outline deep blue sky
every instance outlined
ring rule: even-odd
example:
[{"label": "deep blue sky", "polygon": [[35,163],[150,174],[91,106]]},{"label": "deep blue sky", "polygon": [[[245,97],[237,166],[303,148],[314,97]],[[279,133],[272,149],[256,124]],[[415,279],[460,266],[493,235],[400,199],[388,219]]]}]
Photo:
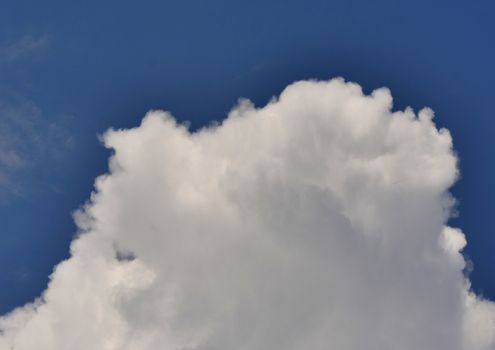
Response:
[{"label": "deep blue sky", "polygon": [[147,109],[168,109],[180,120],[189,120],[195,128],[213,119],[221,120],[241,95],[261,106],[293,80],[312,78],[326,79],[338,76],[360,83],[367,92],[385,85],[392,90],[396,108],[430,106],[435,110],[437,125],[450,128],[460,160],[462,177],[453,191],[459,202],[459,216],[450,223],[461,228],[468,236],[466,254],[475,265],[471,276],[474,290],[495,300],[495,234],[491,220],[495,209],[495,118],[493,110],[495,74],[494,15],[495,7],[493,1],[277,1],[273,0],[255,1],[86,1],[17,1],[1,1],[0,14],[0,150],[4,151],[4,162],[0,154],[0,314],[31,300],[44,289],[53,266],[66,257],[75,230],[70,213],[88,198],[95,176],[105,171],[108,152],[100,145],[96,135],[109,127],[137,126]]}]

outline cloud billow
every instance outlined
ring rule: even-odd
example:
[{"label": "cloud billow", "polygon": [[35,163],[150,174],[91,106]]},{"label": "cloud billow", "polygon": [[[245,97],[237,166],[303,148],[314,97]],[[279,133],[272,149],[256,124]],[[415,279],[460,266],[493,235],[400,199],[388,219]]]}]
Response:
[{"label": "cloud billow", "polygon": [[454,202],[447,191],[457,178],[457,162],[448,130],[435,128],[432,111],[424,108],[417,115],[410,109],[393,112],[390,92],[383,88],[365,96],[359,85],[336,79],[328,81],[302,81],[292,84],[263,108],[255,108],[248,100],[241,100],[222,123],[191,133],[167,112],[150,111],[137,129],[109,130],[103,137],[105,145],[115,151],[109,162],[109,173],[98,177],[90,201],[74,215],[81,233],[71,246],[71,257],[57,266],[41,299],[17,309],[0,319],[0,349],[78,350],[97,349],[141,350],[167,349],[238,350],[308,349],[373,350],[395,349],[488,350],[495,348],[495,305],[474,295],[462,272],[466,264],[460,252],[466,243],[463,232],[445,225]]}]

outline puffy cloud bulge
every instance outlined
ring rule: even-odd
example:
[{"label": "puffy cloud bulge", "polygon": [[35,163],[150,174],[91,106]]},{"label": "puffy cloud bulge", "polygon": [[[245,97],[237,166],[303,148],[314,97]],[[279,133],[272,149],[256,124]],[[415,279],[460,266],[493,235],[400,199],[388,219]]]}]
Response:
[{"label": "puffy cloud bulge", "polygon": [[495,350],[495,305],[472,294],[469,282],[462,272],[466,262],[460,252],[467,242],[461,230],[445,226],[454,202],[447,190],[457,178],[457,162],[448,130],[435,128],[431,109],[393,111],[391,93],[383,87],[366,96],[358,85],[337,78],[329,81],[300,81],[289,86],[261,109],[242,99],[223,122],[192,133],[165,111],[150,111],[138,127],[126,130],[109,130],[103,137],[104,144],[115,151],[109,162],[109,173],[98,177],[89,202],[74,215],[81,234],[71,244],[71,257],[55,268],[48,288],[38,300],[0,318],[0,349],[28,350],[105,349],[140,350],[233,350],[303,349],[380,350],[386,349]]}]

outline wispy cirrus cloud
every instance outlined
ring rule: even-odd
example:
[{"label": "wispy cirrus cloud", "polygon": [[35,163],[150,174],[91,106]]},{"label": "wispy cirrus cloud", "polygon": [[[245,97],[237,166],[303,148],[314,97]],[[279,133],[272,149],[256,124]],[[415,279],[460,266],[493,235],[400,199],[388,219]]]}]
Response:
[{"label": "wispy cirrus cloud", "polygon": [[0,63],[6,63],[29,57],[31,55],[45,48],[49,45],[50,41],[50,37],[47,33],[39,36],[26,35],[19,38],[15,40],[8,41],[0,44]]},{"label": "wispy cirrus cloud", "polygon": [[71,147],[74,141],[73,137],[66,127],[56,120],[45,118],[40,108],[32,101],[17,93],[3,89],[0,92],[0,204],[4,203],[14,196],[22,196],[24,192],[23,176],[28,170],[41,165],[45,162],[59,157],[66,149]]},{"label": "wispy cirrus cloud", "polygon": [[[73,144],[74,139],[60,118],[45,115],[39,105],[30,98],[28,92],[22,92],[20,88],[14,88],[6,81],[0,81],[0,204],[7,202],[13,197],[24,195],[29,184],[24,175],[28,174],[28,170],[41,165],[45,162],[58,157],[63,153],[65,149]],[[38,35],[25,35],[21,37],[0,42],[0,70],[8,71],[12,64],[21,63],[21,69],[27,67],[31,59],[47,49],[51,41],[51,36],[45,33]]]}]

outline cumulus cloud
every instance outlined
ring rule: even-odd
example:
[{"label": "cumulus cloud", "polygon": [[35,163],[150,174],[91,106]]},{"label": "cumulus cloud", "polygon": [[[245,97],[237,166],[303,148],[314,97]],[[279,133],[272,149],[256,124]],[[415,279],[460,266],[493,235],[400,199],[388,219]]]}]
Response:
[{"label": "cumulus cloud", "polygon": [[417,115],[410,109],[393,112],[390,92],[383,88],[365,96],[358,85],[338,79],[327,81],[303,81],[292,84],[262,109],[243,99],[221,124],[192,133],[165,111],[148,112],[138,128],[108,131],[103,138],[105,145],[115,151],[110,160],[108,173],[97,178],[92,198],[75,216],[81,235],[71,244],[71,258],[57,265],[46,292],[33,303],[17,309],[0,319],[0,349],[22,350],[110,349],[131,350],[179,349],[224,350],[298,349],[380,350],[387,349],[486,350],[495,349],[495,305],[474,295],[463,273],[465,262],[460,252],[467,242],[461,230],[445,226],[453,201],[447,191],[457,177],[457,164],[448,130],[435,128],[432,111],[424,108]]}]

